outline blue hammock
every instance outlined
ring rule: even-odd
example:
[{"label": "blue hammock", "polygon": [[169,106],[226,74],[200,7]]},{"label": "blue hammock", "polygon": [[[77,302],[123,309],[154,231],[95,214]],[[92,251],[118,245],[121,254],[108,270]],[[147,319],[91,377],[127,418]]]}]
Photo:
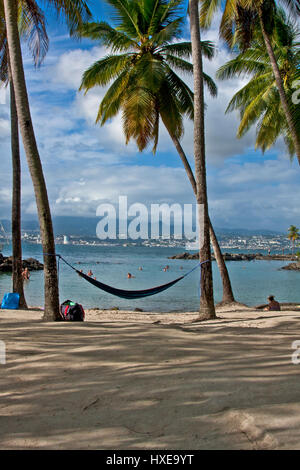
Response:
[{"label": "blue hammock", "polygon": [[200,263],[184,275],[168,283],[154,287],[149,289],[139,290],[126,290],[113,287],[96,280],[78,270],[65,260],[62,256],[57,254],[58,260],[62,259],[61,260],[70,267],[80,276],[87,281],[96,287],[108,293],[116,296],[121,298],[130,299],[135,299],[142,298],[153,295],[157,294],[171,287],[178,282],[188,275],[200,266],[208,261],[208,260]]}]

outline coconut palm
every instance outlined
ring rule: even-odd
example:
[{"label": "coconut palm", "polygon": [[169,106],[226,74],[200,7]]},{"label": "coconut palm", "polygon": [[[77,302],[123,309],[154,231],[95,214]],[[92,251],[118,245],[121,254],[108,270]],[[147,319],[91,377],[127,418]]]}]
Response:
[{"label": "coconut palm", "polygon": [[[186,60],[191,56],[191,44],[187,42],[176,43],[172,42],[181,35],[183,17],[179,16],[182,1],[168,2],[150,0],[143,2],[106,0],[114,9],[114,18],[118,25],[115,29],[105,22],[85,24],[78,33],[113,49],[109,55],[95,63],[84,73],[81,86],[86,92],[96,86],[104,86],[113,81],[100,104],[97,120],[102,125],[122,110],[123,126],[127,142],[134,137],[141,152],[150,142],[154,141],[153,150],[155,154],[159,133],[159,119],[161,118],[183,162],[195,192],[195,180],[191,169],[179,141],[183,133],[183,116],[193,117],[194,112],[193,93],[175,72],[176,71],[192,74],[194,66]],[[204,55],[209,58],[213,58],[214,48],[210,42],[204,41],[202,45]],[[204,74],[204,79],[212,94],[216,95],[216,87],[211,78]],[[232,289],[229,282],[231,296],[229,300],[233,301]],[[221,255],[221,261],[225,264]],[[218,245],[215,237],[215,244]]]},{"label": "coconut palm", "polygon": [[[0,3],[0,81],[5,86],[10,85],[10,104],[11,126],[11,145],[13,174],[12,185],[12,250],[13,254],[12,271],[12,278],[13,292],[19,293],[20,299],[19,304],[20,308],[27,308],[24,292],[22,273],[22,256],[21,233],[21,173],[18,123],[13,82],[9,79],[10,73],[9,66],[7,42],[3,3]],[[25,39],[29,48],[32,52],[35,65],[39,65],[47,51],[48,45],[48,38],[46,33],[44,17],[38,6],[33,4],[25,4],[20,2],[18,12],[18,22],[21,36]]]},{"label": "coconut palm", "polygon": [[194,83],[194,148],[195,170],[195,176],[197,188],[197,203],[199,207],[202,206],[204,210],[202,234],[203,238],[203,242],[199,252],[200,261],[208,261],[201,266],[201,288],[202,296],[200,304],[200,319],[206,320],[215,317],[215,313],[213,293],[213,284],[210,245],[209,232],[209,221],[207,191],[206,172],[205,137],[204,104],[203,69],[201,34],[199,20],[198,0],[189,0],[189,9],[193,67]]},{"label": "coconut palm", "polygon": [[[9,52],[9,60],[11,72],[11,76],[14,88],[16,105],[19,124],[28,165],[33,184],[37,206],[42,244],[44,255],[44,320],[59,320],[59,295],[58,288],[57,267],[55,253],[55,243],[50,209],[46,185],[38,149],[32,123],[25,78],[20,43],[20,39],[18,27],[18,9],[19,5],[18,0],[3,0],[5,23],[7,34],[7,40]],[[59,14],[64,14],[70,29],[72,31],[85,19],[90,16],[86,2],[82,0],[48,0],[46,3],[56,9]],[[35,0],[21,0],[25,5],[36,4]]]},{"label": "coconut palm", "polygon": [[298,239],[299,239],[299,230],[296,226],[292,225],[291,225],[288,230],[288,239],[291,240],[292,244],[292,253],[294,254],[295,241]]},{"label": "coconut palm", "polygon": [[[270,148],[276,141],[279,136],[283,135],[289,152],[292,158],[296,151],[287,121],[282,107],[278,90],[272,71],[272,67],[265,46],[261,31],[258,27],[254,32],[252,39],[248,48],[240,53],[232,60],[228,62],[218,70],[217,77],[221,79],[228,79],[245,75],[253,75],[248,83],[234,95],[229,104],[226,112],[238,109],[241,116],[241,120],[238,130],[237,137],[242,137],[252,126],[256,125],[256,147],[260,147],[264,151]],[[283,10],[278,10],[275,19],[275,27],[272,34],[276,37],[274,51],[282,78],[289,97],[293,94],[293,85],[299,73],[300,65],[300,57],[299,42],[300,30],[296,23],[287,17]],[[300,136],[300,106],[293,105],[297,132]]]},{"label": "coconut palm", "polygon": [[[276,12],[279,4],[281,4],[287,8],[292,15],[299,17],[300,9],[300,5],[299,0],[283,0],[279,1],[271,0],[226,0],[220,27],[220,34],[227,42],[232,47],[238,44],[243,49],[247,48],[251,42],[251,38],[256,26],[259,25],[278,91],[282,108],[293,144],[300,165],[300,135],[297,128],[298,113],[295,114],[295,108],[289,98],[289,91],[282,77],[275,51],[276,45],[276,35],[272,34],[274,29]],[[206,27],[209,26],[216,11],[222,4],[221,0],[201,0],[201,24]]]}]

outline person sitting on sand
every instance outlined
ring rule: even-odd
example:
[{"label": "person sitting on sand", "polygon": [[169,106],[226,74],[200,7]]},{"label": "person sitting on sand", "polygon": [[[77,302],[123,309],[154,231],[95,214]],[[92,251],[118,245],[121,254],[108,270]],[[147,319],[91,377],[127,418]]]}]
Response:
[{"label": "person sitting on sand", "polygon": [[269,302],[268,306],[263,310],[270,311],[279,311],[281,310],[279,302],[278,302],[275,300],[273,295],[270,295],[268,298]]},{"label": "person sitting on sand", "polygon": [[27,267],[26,267],[22,273],[22,276],[23,280],[29,280],[30,278],[30,273]]}]

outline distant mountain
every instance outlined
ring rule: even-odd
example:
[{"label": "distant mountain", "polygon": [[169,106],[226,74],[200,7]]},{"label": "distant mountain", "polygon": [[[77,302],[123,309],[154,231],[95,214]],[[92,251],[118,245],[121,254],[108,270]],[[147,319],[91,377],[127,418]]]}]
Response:
[{"label": "distant mountain", "polygon": [[226,235],[231,236],[229,235],[240,236],[252,236],[256,235],[273,236],[284,235],[285,233],[286,232],[263,229],[256,229],[232,228],[215,228],[215,231],[217,235]]},{"label": "distant mountain", "polygon": [[[99,221],[99,217],[85,217],[63,216],[54,216],[53,221],[54,231],[56,236],[61,235],[67,235],[94,237],[96,236],[96,228]],[[226,228],[216,227],[215,229],[217,236],[252,236],[256,235],[273,236],[284,235],[284,232],[262,229],[257,230],[240,228]],[[22,220],[22,230],[27,231],[39,231],[39,225],[37,220]],[[0,220],[6,232],[11,233],[11,221],[4,219]],[[171,234],[172,232],[172,226],[171,228]]]},{"label": "distant mountain", "polygon": [[[56,236],[61,235],[92,236],[96,236],[96,228],[99,218],[70,217],[58,216],[53,218],[53,225],[54,231]],[[39,224],[37,220],[22,220],[22,230],[30,232],[39,232]],[[10,220],[4,219],[0,220],[4,228],[7,233],[11,233],[11,224]]]}]

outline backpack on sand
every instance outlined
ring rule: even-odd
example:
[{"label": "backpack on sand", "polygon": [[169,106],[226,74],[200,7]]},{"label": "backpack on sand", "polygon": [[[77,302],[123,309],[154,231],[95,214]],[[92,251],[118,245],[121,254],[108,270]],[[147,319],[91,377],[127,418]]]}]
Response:
[{"label": "backpack on sand", "polygon": [[84,321],[85,315],[82,305],[79,304],[71,301],[72,300],[66,300],[65,302],[61,304],[60,309],[60,314],[63,320],[66,321]]}]

